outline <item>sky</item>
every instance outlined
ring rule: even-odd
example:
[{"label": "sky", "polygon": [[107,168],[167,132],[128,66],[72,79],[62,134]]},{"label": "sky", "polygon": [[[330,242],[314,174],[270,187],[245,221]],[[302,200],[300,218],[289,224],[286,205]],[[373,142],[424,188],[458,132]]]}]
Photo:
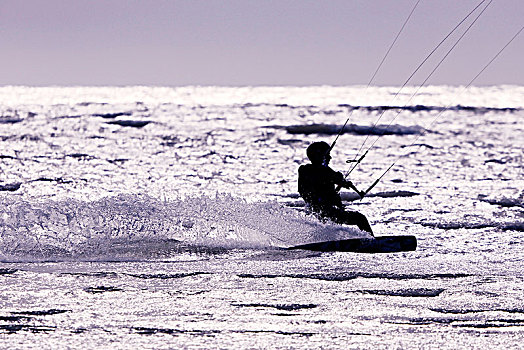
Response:
[{"label": "sky", "polygon": [[[59,86],[92,86],[115,85],[179,86],[196,85],[251,86],[366,85],[413,7],[417,0],[88,0],[0,0],[0,85]],[[421,0],[372,84],[398,86],[403,84],[414,70],[437,45],[481,0]],[[524,0],[494,0],[428,81],[432,85],[466,85],[524,24]],[[524,31],[476,81],[474,85],[524,84]],[[459,36],[459,32],[449,44],[443,46],[407,84],[420,85]]]}]

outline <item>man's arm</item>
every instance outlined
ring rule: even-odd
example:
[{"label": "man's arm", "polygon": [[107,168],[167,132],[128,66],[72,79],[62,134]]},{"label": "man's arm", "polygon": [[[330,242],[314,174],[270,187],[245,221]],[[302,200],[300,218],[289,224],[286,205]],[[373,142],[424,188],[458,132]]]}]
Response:
[{"label": "man's arm", "polygon": [[335,173],[336,179],[335,184],[342,187],[351,189],[355,191],[361,198],[361,199],[365,196],[364,192],[358,190],[354,184],[350,181],[346,180],[342,174],[343,173],[337,172]]},{"label": "man's arm", "polygon": [[345,181],[342,183],[342,187],[349,188],[353,190],[359,195],[361,199],[365,196],[365,193],[361,191],[358,190],[354,184],[350,181],[343,180]]}]

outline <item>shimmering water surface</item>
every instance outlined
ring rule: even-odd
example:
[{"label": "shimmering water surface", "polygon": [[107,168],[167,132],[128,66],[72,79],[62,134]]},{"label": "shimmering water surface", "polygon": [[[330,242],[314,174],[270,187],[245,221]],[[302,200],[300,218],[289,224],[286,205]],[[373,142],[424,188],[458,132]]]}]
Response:
[{"label": "shimmering water surface", "polygon": [[[406,88],[395,98],[398,88],[314,87],[61,88],[0,87],[0,347],[7,348],[360,348],[518,348],[524,338],[524,253],[523,87],[509,86],[473,88],[425,87],[412,99],[415,88]],[[351,121],[332,152],[332,168],[347,171],[346,160],[373,146],[362,163],[349,177],[362,190],[368,187],[395,161],[395,165],[362,202],[349,192],[341,193],[348,206],[367,215],[377,235],[417,235],[419,247],[415,252],[388,254],[322,253],[281,249],[306,242],[367,236],[354,228],[320,223],[305,214],[296,192],[297,167],[306,161],[305,147],[316,140],[331,142],[349,115]]]}]

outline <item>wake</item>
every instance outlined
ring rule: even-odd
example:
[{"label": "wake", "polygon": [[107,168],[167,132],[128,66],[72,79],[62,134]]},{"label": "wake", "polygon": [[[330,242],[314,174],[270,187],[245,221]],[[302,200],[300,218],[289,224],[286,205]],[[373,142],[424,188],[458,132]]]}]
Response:
[{"label": "wake", "polygon": [[142,257],[154,256],[168,241],[213,248],[240,249],[289,247],[295,245],[320,241],[352,238],[367,236],[359,230],[334,224],[324,224],[309,216],[275,202],[248,203],[244,200],[225,195],[194,197],[164,201],[145,195],[120,195],[90,202],[71,199],[59,201],[44,201],[34,202],[6,197],[1,199],[0,224],[0,259],[4,261],[36,261],[58,259],[117,259],[122,256],[138,255]]}]

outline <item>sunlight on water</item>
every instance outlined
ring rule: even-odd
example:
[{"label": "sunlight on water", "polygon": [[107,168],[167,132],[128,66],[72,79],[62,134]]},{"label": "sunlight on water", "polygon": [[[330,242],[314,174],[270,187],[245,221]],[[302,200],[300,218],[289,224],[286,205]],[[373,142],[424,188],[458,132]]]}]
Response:
[{"label": "sunlight on water", "polygon": [[[50,348],[70,347],[161,348],[213,348],[246,348],[279,346],[283,348],[517,348],[523,338],[524,200],[523,128],[524,86],[473,87],[461,95],[462,87],[440,86],[425,87],[404,107],[415,87],[406,87],[393,102],[397,87],[316,87],[185,87],[181,88],[123,87],[62,88],[0,87],[0,341]],[[279,249],[297,244],[366,236],[353,228],[322,223],[304,213],[304,204],[297,193],[297,169],[307,161],[305,148],[313,141],[331,142],[349,115],[348,127],[333,149],[331,167],[342,172],[348,170],[347,160],[354,159],[365,140],[377,143],[349,178],[360,190],[368,188],[393,162],[398,162],[362,201],[349,190],[341,193],[346,208],[366,214],[377,236],[416,235],[418,250],[388,254],[367,254]],[[372,127],[382,111],[384,116],[376,128]]]}]

